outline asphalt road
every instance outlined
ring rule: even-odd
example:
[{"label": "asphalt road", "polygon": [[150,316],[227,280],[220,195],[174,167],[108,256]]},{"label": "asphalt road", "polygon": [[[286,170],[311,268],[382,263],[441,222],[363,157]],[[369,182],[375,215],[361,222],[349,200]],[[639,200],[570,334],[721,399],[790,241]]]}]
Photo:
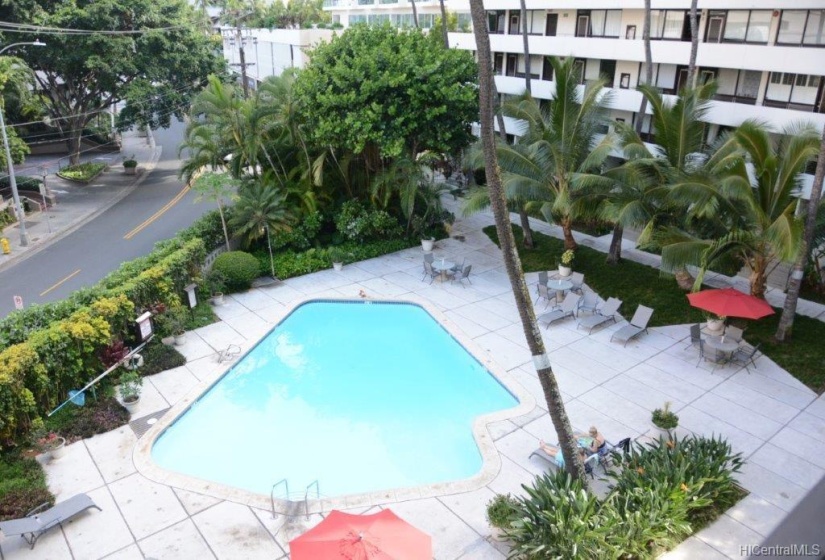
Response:
[{"label": "asphalt road", "polygon": [[81,287],[91,286],[122,263],[148,253],[157,241],[172,237],[177,231],[189,225],[197,218],[215,206],[208,202],[195,202],[196,195],[191,190],[181,195],[185,185],[176,177],[181,161],[177,158],[177,148],[182,138],[184,126],[182,122],[174,122],[169,129],[155,131],[156,142],[163,147],[161,158],[154,169],[135,190],[105,212],[69,235],[14,266],[0,273],[0,316],[5,317],[13,308],[13,295],[22,295],[26,305],[60,300]]}]

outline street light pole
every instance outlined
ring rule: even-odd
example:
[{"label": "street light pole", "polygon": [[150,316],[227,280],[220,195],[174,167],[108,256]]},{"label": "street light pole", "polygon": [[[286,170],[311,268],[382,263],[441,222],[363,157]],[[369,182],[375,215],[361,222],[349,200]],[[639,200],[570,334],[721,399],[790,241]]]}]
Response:
[{"label": "street light pole", "polygon": [[[0,129],[2,129],[2,134],[11,189],[16,213],[19,221],[20,239],[20,244],[25,247],[29,245],[29,240],[25,228],[25,214],[21,204],[16,182],[14,167],[4,120],[4,105],[0,98]],[[12,44],[0,50],[0,54],[13,47],[26,45],[39,46],[45,46],[45,44],[36,39],[34,42],[21,42]]]}]

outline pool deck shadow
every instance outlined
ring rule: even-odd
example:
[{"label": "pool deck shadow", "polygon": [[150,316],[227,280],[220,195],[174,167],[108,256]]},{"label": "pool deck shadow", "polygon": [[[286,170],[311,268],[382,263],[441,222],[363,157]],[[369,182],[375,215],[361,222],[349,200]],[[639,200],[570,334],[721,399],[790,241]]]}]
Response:
[{"label": "pool deck shadow", "polygon": [[[234,499],[183,487],[170,478],[153,481],[135,467],[136,450],[148,437],[139,438],[128,426],[68,446],[66,456],[45,466],[49,485],[59,500],[86,491],[104,511],[87,513],[43,536],[32,551],[19,539],[3,539],[3,549],[8,560],[58,558],[92,559],[173,558],[287,558],[288,541],[320,522],[333,505],[356,514],[387,507],[431,536],[437,560],[505,559],[507,546],[490,540],[484,505],[497,493],[524,494],[522,486],[549,468],[541,459],[528,458],[540,439],[556,441],[498,250],[481,230],[493,221],[488,213],[457,220],[452,234],[464,238],[439,241],[434,254],[473,265],[472,284],[423,283],[420,247],[345,266],[341,272],[323,271],[227,297],[227,305],[214,309],[222,321],[190,333],[181,351],[188,359],[187,365],[146,378],[140,409],[133,421],[179,405],[201,387],[215,381],[230,364],[217,364],[216,353],[232,343],[247,351],[293,304],[311,298],[375,298],[425,301],[452,324],[487,357],[531,395],[533,404],[516,416],[496,420],[489,425],[489,438],[498,459],[490,480],[471,489],[423,495],[419,487],[393,491],[385,503],[321,502],[321,512],[305,517],[303,509],[273,515],[268,504],[237,495]],[[649,437],[651,411],[669,399],[680,417],[680,432],[725,436],[747,461],[738,481],[751,493],[714,523],[669,552],[665,558],[740,558],[740,546],[760,544],[825,475],[825,401],[763,355],[751,371],[697,364],[698,351],[690,346],[687,325],[656,328],[624,347],[609,341],[611,333],[623,323],[586,335],[571,319],[541,330],[572,424],[580,430],[595,424],[611,442],[630,436],[643,441]],[[558,236],[558,228],[534,221],[535,230]],[[531,292],[537,275],[527,274]],[[603,493],[603,480],[593,486]]]}]

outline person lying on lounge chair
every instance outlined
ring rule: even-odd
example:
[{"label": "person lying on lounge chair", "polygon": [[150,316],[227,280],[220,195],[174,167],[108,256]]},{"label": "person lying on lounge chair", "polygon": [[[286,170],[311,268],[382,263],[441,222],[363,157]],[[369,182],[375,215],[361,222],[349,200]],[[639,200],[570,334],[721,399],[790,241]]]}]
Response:
[{"label": "person lying on lounge chair", "polygon": [[[539,440],[540,447],[544,452],[555,460],[556,464],[559,468],[564,468],[565,464],[564,458],[560,447],[558,447],[546,444],[543,440]],[[585,450],[582,448],[578,448],[578,451],[583,461],[586,457]]]}]

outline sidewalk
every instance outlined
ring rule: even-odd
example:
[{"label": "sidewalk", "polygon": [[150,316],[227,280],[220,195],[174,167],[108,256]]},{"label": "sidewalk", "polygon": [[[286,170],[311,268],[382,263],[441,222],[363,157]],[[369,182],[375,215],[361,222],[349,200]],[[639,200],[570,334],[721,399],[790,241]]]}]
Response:
[{"label": "sidewalk", "polygon": [[[40,168],[47,167],[46,185],[58,202],[45,212],[34,212],[26,215],[25,225],[29,240],[29,246],[20,246],[19,224],[13,224],[3,229],[2,236],[10,241],[11,255],[0,254],[0,271],[5,269],[31,256],[44,248],[68,235],[118,202],[138,186],[155,166],[161,154],[161,147],[156,145],[153,136],[139,137],[135,131],[123,133],[121,153],[87,153],[81,155],[81,161],[105,161],[111,166],[88,185],[65,180],[57,176],[59,155],[29,157],[23,164],[14,167],[16,175],[42,178]],[[125,175],[122,166],[122,157],[134,155],[139,164],[137,176]]]}]

